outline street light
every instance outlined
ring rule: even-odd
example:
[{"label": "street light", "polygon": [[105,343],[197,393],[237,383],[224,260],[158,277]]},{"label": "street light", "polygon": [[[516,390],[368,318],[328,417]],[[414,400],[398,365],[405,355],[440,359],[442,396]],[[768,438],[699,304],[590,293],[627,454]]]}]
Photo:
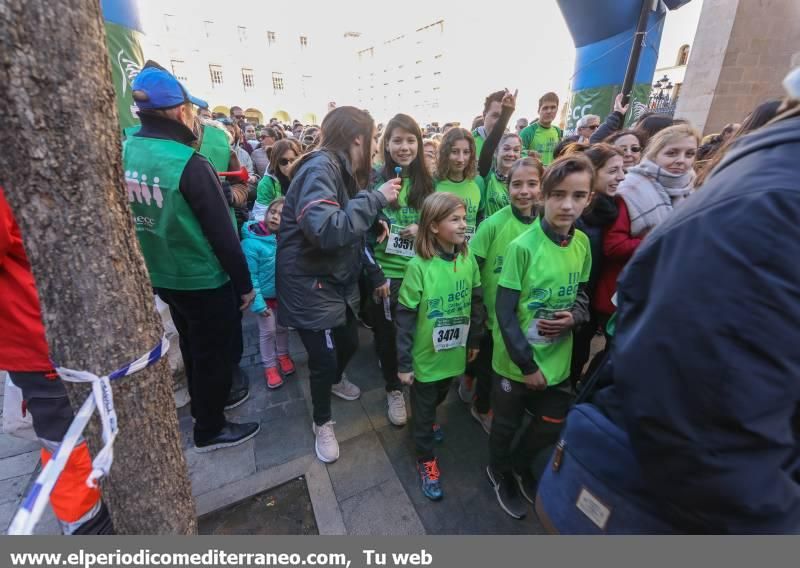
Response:
[{"label": "street light", "polygon": [[653,84],[649,99],[651,109],[659,109],[670,106],[670,93],[674,86],[666,74]]}]

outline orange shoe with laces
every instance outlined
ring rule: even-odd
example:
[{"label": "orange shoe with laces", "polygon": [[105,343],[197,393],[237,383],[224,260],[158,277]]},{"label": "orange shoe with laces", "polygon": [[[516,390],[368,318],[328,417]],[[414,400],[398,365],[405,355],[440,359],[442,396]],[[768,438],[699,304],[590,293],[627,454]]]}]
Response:
[{"label": "orange shoe with laces", "polygon": [[421,482],[423,494],[428,498],[435,501],[442,500],[443,493],[440,481],[440,473],[437,458],[431,460],[417,462],[417,467]]}]

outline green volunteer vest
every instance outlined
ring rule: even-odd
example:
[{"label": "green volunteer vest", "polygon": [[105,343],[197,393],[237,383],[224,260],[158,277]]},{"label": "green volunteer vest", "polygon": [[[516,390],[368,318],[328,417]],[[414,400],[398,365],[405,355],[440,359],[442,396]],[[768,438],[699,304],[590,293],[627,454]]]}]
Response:
[{"label": "green volunteer vest", "polygon": [[195,216],[179,189],[180,180],[184,169],[194,152],[192,148],[175,141],[134,136],[126,140],[123,149],[123,161],[129,200],[134,217],[138,237],[153,286],[181,290],[213,289],[225,284],[229,279],[212,250]]},{"label": "green volunteer vest", "polygon": [[487,218],[509,205],[510,203],[509,193],[506,184],[498,179],[495,172],[491,171],[486,181],[485,201],[485,214]]},{"label": "green volunteer vest", "polygon": [[458,255],[454,261],[447,261],[437,256],[427,260],[416,255],[408,264],[398,300],[400,304],[417,311],[417,319],[412,350],[413,368],[416,380],[423,382],[432,382],[463,374],[466,364],[466,345],[470,322],[472,289],[481,285],[477,263],[472,255]]},{"label": "green volunteer vest", "polygon": [[227,137],[224,132],[213,126],[203,125],[203,137],[199,153],[208,159],[217,172],[224,172],[228,170],[230,159],[230,148]]},{"label": "green volunteer vest", "polygon": [[398,200],[399,208],[395,209],[386,206],[381,212],[388,218],[390,225],[390,233],[388,238],[374,247],[375,259],[381,266],[386,277],[393,279],[403,279],[409,261],[414,257],[414,238],[401,238],[400,233],[406,226],[419,223],[419,212],[408,205],[408,195],[410,188],[410,178],[403,178]]},{"label": "green volunteer vest", "polygon": [[524,232],[530,229],[532,225],[526,224],[519,220],[514,214],[509,205],[485,220],[479,227],[474,238],[470,242],[470,250],[474,255],[486,259],[481,272],[481,282],[483,290],[483,297],[487,312],[487,327],[492,330],[495,326],[496,318],[495,311],[497,284],[500,277],[507,248],[511,242]]},{"label": "green volunteer vest", "polygon": [[[230,150],[227,137],[224,132],[213,126],[203,125],[203,136],[201,145],[198,153],[207,158],[217,172],[224,172],[228,171],[230,160]],[[238,228],[234,210],[231,206],[229,209],[229,215],[235,228]]]},{"label": "green volunteer vest", "polygon": [[474,234],[477,227],[477,220],[479,212],[482,210],[483,180],[479,175],[471,179],[466,179],[460,182],[454,182],[447,179],[438,181],[435,186],[436,192],[447,192],[452,193],[464,200],[466,204],[467,222],[467,236],[468,242]]},{"label": "green volunteer vest", "polygon": [[[534,361],[547,380],[548,385],[557,385],[569,377],[573,342],[571,330],[557,338],[544,338],[538,333],[536,325],[539,319],[552,319],[553,312],[569,310],[575,302],[579,285],[588,281],[591,265],[591,255],[588,237],[577,229],[568,246],[562,247],[552,242],[543,231],[538,219],[530,229],[511,242],[507,249],[498,286],[521,292],[516,312],[523,333],[532,347]],[[498,325],[493,330],[494,349],[492,363],[493,369],[500,375],[516,381],[523,381],[523,375],[508,354]]]}]

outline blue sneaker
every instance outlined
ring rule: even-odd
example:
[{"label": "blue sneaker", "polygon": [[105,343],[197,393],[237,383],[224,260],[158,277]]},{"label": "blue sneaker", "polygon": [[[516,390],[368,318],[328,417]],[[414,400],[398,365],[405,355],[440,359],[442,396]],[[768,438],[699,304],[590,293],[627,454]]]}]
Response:
[{"label": "blue sneaker", "polygon": [[440,475],[437,458],[427,461],[417,461],[417,467],[420,478],[423,493],[429,500],[437,501],[442,499],[443,493],[439,479]]},{"label": "blue sneaker", "polygon": [[441,427],[438,423],[434,423],[432,428],[433,432],[434,440],[438,443],[442,443],[444,440],[444,434]]}]

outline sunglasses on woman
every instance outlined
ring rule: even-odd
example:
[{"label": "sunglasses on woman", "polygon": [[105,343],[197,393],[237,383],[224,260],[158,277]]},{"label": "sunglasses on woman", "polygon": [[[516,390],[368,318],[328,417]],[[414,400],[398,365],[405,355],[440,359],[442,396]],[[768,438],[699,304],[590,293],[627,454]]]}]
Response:
[{"label": "sunglasses on woman", "polygon": [[289,159],[291,158],[280,158],[278,162],[280,166],[284,166],[284,167],[291,164],[295,161],[295,158]]}]

